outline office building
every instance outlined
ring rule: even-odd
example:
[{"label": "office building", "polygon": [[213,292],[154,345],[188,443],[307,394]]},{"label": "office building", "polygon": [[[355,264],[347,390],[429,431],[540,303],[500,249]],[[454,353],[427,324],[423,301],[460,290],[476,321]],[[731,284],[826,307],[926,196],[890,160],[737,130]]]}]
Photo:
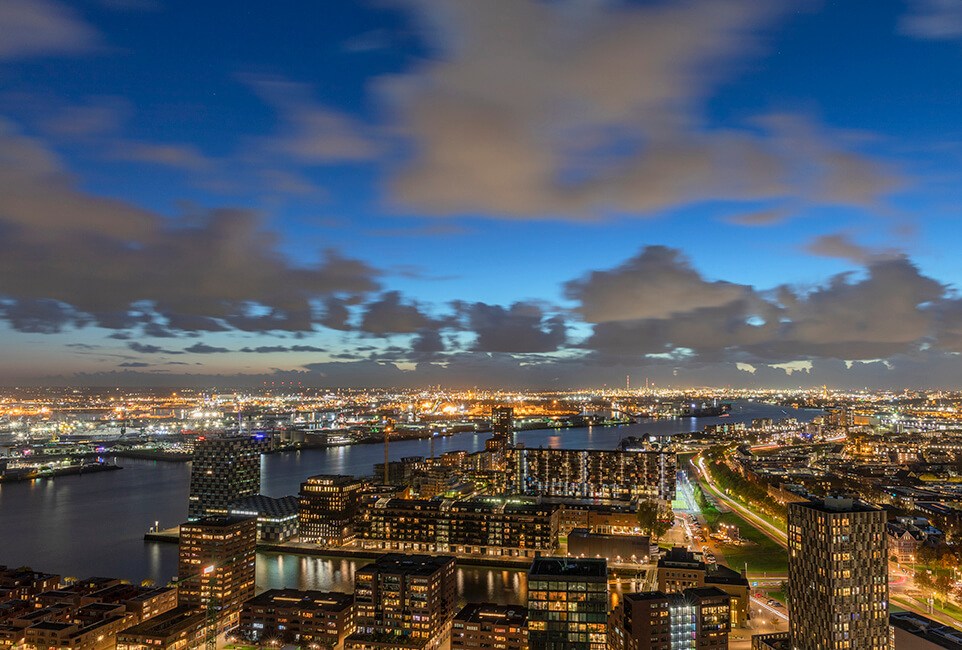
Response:
[{"label": "office building", "polygon": [[621,604],[613,610],[609,622],[609,650],[716,650],[727,649],[730,626],[731,596],[716,587],[688,588],[681,593],[667,593],[659,591],[625,594]]},{"label": "office building", "polygon": [[580,559],[568,557],[541,558],[534,559],[528,575],[528,630],[530,647],[557,650],[605,650],[607,645],[607,620],[608,598],[607,563],[601,559]]},{"label": "office building", "polygon": [[342,545],[352,540],[354,535],[354,526],[353,521],[358,511],[358,496],[365,483],[348,475],[317,475],[309,478],[301,486],[299,496],[299,518],[300,540],[304,542],[331,545]]},{"label": "office building", "polygon": [[227,515],[234,501],[241,498],[254,496],[260,493],[260,456],[267,447],[266,439],[256,436],[228,436],[218,437],[206,436],[196,440],[191,468],[188,514],[188,521],[211,515]]},{"label": "office building", "polygon": [[500,650],[527,650],[529,646],[527,630],[527,608],[514,605],[499,605],[487,603],[469,603],[453,618],[451,638],[451,650],[473,650],[479,648],[496,648]]},{"label": "office building", "polygon": [[880,650],[889,648],[886,518],[884,511],[866,503],[847,498],[828,498],[789,504],[788,522],[790,635],[793,650]]},{"label": "office building", "polygon": [[388,554],[354,572],[355,632],[347,637],[346,650],[396,650],[401,649],[434,650],[440,646],[449,633],[457,599],[454,557]]},{"label": "office building", "polygon": [[233,636],[250,642],[264,644],[268,639],[280,645],[292,644],[307,648],[330,650],[337,647],[344,641],[346,636],[354,631],[353,595],[335,592],[305,591],[290,589],[272,589],[260,594],[244,603],[241,611],[239,627]]},{"label": "office building", "polygon": [[636,452],[605,450],[537,449],[514,448],[506,450],[506,491],[511,494],[539,495],[563,497],[621,500],[628,501],[656,499],[673,500],[675,493],[676,455],[674,449],[667,447],[659,450]]},{"label": "office building", "polygon": [[256,518],[220,515],[207,517],[180,525],[178,568],[178,604],[191,607],[216,610],[221,627],[232,627],[243,602],[254,596],[255,579]]}]

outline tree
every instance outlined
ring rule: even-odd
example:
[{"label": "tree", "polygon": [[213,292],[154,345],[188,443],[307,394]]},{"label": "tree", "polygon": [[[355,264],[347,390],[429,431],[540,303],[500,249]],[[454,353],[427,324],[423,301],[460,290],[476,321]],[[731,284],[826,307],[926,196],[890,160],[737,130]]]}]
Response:
[{"label": "tree", "polygon": [[942,603],[943,607],[945,606],[945,602],[948,595],[952,591],[953,581],[949,575],[945,574],[939,574],[932,583],[932,590]]},{"label": "tree", "polygon": [[639,529],[645,534],[649,536],[656,541],[666,534],[670,528],[672,515],[670,509],[667,511],[655,502],[650,500],[648,501],[639,502],[636,513]]}]

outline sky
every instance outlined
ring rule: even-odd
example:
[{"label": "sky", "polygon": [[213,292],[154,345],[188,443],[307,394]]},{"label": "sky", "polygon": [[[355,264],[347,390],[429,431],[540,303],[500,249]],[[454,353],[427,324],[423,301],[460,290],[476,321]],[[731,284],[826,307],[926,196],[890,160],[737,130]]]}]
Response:
[{"label": "sky", "polygon": [[655,386],[962,388],[962,17],[961,0],[385,0],[256,2],[245,0],[0,0],[0,385],[189,386],[424,386],[552,389]]}]

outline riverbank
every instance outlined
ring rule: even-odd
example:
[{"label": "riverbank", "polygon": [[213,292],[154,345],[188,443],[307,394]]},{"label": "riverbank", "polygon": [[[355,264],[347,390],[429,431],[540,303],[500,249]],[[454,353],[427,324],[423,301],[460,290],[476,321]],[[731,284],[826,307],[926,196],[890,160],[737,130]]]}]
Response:
[{"label": "riverbank", "polygon": [[79,465],[57,468],[34,470],[26,472],[4,473],[0,478],[0,483],[15,483],[40,479],[54,478],[63,476],[78,475],[103,472],[123,469],[122,467],[112,464],[94,464],[92,465]]},{"label": "riverbank", "polygon": [[[256,548],[259,553],[330,558],[374,559],[396,551],[342,547],[334,548],[299,542],[284,542],[273,544],[261,544]],[[531,565],[534,558],[466,554],[450,552],[425,552],[419,554],[454,556],[459,565],[500,568],[527,571]],[[652,567],[633,563],[619,563],[609,562],[609,573],[642,580]],[[173,544],[179,543],[178,527],[159,531],[149,532],[144,535],[145,541]]]}]

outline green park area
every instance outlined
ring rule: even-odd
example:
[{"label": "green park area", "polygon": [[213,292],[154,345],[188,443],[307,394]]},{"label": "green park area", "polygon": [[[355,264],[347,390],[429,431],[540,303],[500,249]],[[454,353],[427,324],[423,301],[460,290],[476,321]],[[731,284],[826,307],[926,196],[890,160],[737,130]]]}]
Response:
[{"label": "green park area", "polygon": [[722,545],[721,549],[724,554],[727,565],[734,570],[741,570],[747,565],[749,574],[788,575],[788,561],[787,550],[733,512],[719,514],[717,512],[713,515],[705,515],[713,531],[722,523],[737,526],[741,537],[748,540],[748,545]]}]

